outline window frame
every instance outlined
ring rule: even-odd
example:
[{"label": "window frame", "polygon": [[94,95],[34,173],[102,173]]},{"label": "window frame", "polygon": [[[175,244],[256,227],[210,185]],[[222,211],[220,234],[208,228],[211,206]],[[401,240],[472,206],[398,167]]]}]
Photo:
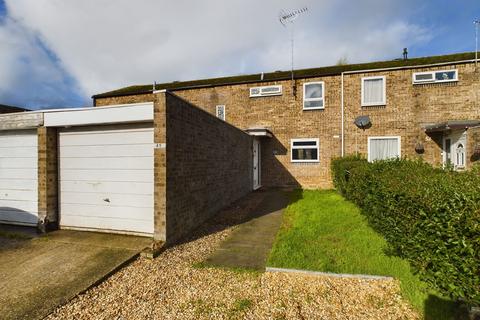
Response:
[{"label": "window frame", "polygon": [[[367,155],[368,162],[372,162],[370,149],[371,145],[371,140],[380,140],[397,139],[398,145],[398,158],[401,159],[401,136],[370,136],[372,137],[368,137],[367,147],[368,157]],[[392,159],[394,158],[389,158]],[[381,159],[384,160],[386,159]]]},{"label": "window frame", "polygon": [[[303,83],[303,99],[302,106],[304,111],[307,110],[321,110],[325,109],[325,82],[323,81],[316,81],[314,82],[307,82]],[[322,97],[320,98],[306,98],[306,86],[310,85],[314,85],[312,84],[318,84],[322,85]],[[306,108],[305,106],[305,102],[309,102],[312,101],[322,101],[323,103],[322,107],[316,107]]]},{"label": "window frame", "polygon": [[[320,160],[320,151],[319,138],[292,138],[294,139],[290,139],[290,159],[292,163],[318,163]],[[295,149],[316,149],[317,151],[317,159],[293,159],[293,150]],[[294,142],[316,142],[316,146],[307,146],[307,148],[304,147],[306,146],[294,146]]]},{"label": "window frame", "polygon": [[[279,96],[283,94],[283,85],[269,85],[265,86],[249,87],[249,98],[272,97],[270,96]],[[274,92],[262,93],[262,90],[266,88],[276,88],[278,92]],[[254,89],[256,89],[260,92],[257,94],[252,94],[252,90]]]},{"label": "window frame", "polygon": [[[443,83],[454,82],[458,82],[458,69],[451,69],[447,70],[439,70],[420,72],[413,72],[412,75],[412,84],[416,85],[419,84]],[[448,72],[453,72],[451,71],[455,72],[455,77],[454,79],[442,80],[436,80],[436,75],[437,73]],[[428,80],[420,81],[416,80],[415,77],[417,75],[422,75],[425,74],[432,74],[432,80]]]},{"label": "window frame", "polygon": [[[387,102],[386,99],[386,76],[371,76],[367,77],[362,77],[361,80],[361,105],[362,107],[375,106],[386,106]],[[365,102],[364,91],[364,85],[365,81],[372,80],[377,80],[382,78],[383,82],[383,89],[382,102],[378,102],[372,103]]]},{"label": "window frame", "polygon": [[[224,105],[216,105],[216,117],[221,120],[224,121],[226,121],[226,106]],[[219,117],[218,110],[219,112],[220,107],[223,107],[223,119]]]}]

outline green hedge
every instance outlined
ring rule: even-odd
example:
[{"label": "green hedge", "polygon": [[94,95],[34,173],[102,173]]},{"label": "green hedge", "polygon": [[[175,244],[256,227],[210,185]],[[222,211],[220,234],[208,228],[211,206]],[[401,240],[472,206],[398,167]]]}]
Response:
[{"label": "green hedge", "polygon": [[476,304],[480,304],[480,171],[476,170],[462,173],[442,170],[420,161],[402,160],[380,161],[372,163],[358,157],[348,157],[333,160],[332,165],[333,179],[337,190],[347,198],[361,207],[362,211],[376,231],[384,235],[392,249],[392,253],[407,259],[424,280],[437,290],[453,298]]}]

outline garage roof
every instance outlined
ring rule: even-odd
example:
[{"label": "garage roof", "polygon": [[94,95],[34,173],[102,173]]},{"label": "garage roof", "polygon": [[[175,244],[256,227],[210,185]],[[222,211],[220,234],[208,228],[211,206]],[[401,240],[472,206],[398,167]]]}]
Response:
[{"label": "garage roof", "polygon": [[[371,70],[389,68],[394,68],[417,67],[434,64],[443,63],[452,63],[469,60],[473,60],[475,56],[474,52],[469,52],[455,54],[436,56],[414,58],[405,60],[401,59],[368,63],[329,66],[325,67],[295,70],[294,75],[296,79],[309,78],[314,77],[339,75],[343,72],[351,72],[365,70]],[[291,71],[277,71],[263,74],[259,73],[255,74],[206,79],[187,81],[156,84],[155,90],[175,90],[226,85],[249,83],[269,82],[273,81],[288,80],[291,78]],[[92,98],[100,98],[152,93],[153,84],[145,85],[134,85],[103,93],[93,95]]]}]

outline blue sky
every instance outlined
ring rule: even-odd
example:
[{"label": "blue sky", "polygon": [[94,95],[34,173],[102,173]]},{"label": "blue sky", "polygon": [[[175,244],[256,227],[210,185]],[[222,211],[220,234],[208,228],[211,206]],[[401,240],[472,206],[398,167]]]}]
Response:
[{"label": "blue sky", "polygon": [[295,22],[295,68],[314,67],[335,64],[341,57],[352,63],[399,58],[403,47],[408,47],[410,57],[434,55],[471,51],[475,49],[473,20],[480,17],[480,4],[479,0],[438,1],[390,0],[305,0],[301,2],[292,0],[230,0],[175,1],[159,0],[62,0],[0,0],[0,103],[25,106],[33,109],[53,107],[77,107],[91,105],[91,95],[129,85],[192,79],[288,69],[290,61],[288,32],[278,23],[277,12],[307,6],[309,11]]}]

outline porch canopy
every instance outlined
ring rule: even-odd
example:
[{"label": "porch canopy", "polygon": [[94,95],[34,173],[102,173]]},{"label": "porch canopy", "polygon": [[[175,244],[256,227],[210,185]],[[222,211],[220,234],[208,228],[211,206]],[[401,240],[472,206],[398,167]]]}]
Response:
[{"label": "porch canopy", "polygon": [[268,129],[264,127],[253,127],[245,130],[247,133],[253,136],[262,137],[266,137],[270,138],[273,136],[272,132]]},{"label": "porch canopy", "polygon": [[467,129],[471,127],[475,127],[480,126],[480,120],[450,120],[444,122],[426,125],[424,127],[426,134],[430,133],[443,132],[453,130]]}]

